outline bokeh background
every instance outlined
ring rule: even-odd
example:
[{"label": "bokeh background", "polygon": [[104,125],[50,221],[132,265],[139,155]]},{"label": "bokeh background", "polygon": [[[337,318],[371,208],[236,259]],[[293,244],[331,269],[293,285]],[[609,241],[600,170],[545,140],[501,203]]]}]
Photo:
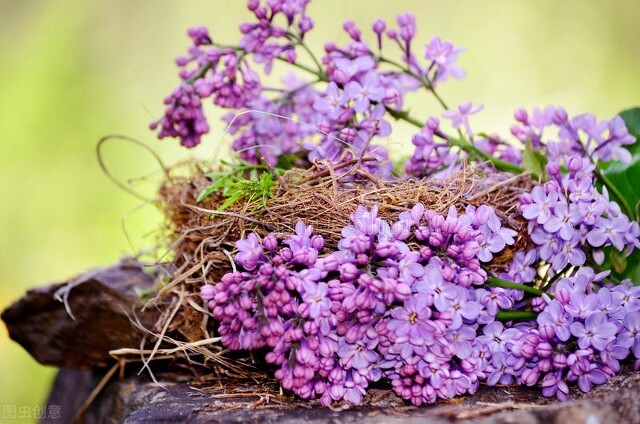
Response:
[{"label": "bokeh background", "polygon": [[[187,26],[208,25],[214,38],[231,43],[238,39],[237,25],[249,16],[243,0],[186,0],[182,2],[129,0],[90,1],[76,0],[0,0],[0,242],[0,308],[6,307],[29,287],[60,281],[90,267],[112,263],[121,256],[154,243],[153,232],[161,216],[148,207],[128,214],[141,202],[116,188],[102,173],[95,159],[95,144],[101,136],[111,133],[124,134],[147,142],[169,163],[190,155],[206,157],[223,133],[223,126],[214,123],[202,146],[189,152],[181,149],[172,141],[158,142],[147,128],[148,122],[162,115],[162,99],[177,82],[173,57],[184,52],[188,44],[185,34]],[[640,1],[634,0],[597,1],[571,0],[504,1],[360,0],[315,0],[309,10],[317,25],[309,37],[310,44],[319,53],[326,38],[341,44],[348,40],[339,28],[346,17],[354,19],[366,32],[375,17],[389,18],[401,12],[412,11],[418,20],[418,44],[424,44],[435,34],[469,49],[458,61],[467,71],[467,79],[445,83],[439,91],[451,105],[468,100],[485,104],[485,111],[473,118],[475,129],[507,134],[515,108],[562,104],[571,113],[591,112],[608,119],[620,110],[640,104]],[[55,370],[40,365],[8,337],[5,328],[0,329],[0,412],[5,405],[33,407],[43,403]],[[142,191],[153,192],[153,164],[145,150],[116,141],[104,151],[118,178],[127,179],[152,174],[139,184]],[[425,117],[440,112],[432,100],[420,96],[411,100],[412,114]],[[407,141],[411,129],[400,128],[389,142]],[[133,247],[126,238],[121,221],[124,216]]]}]

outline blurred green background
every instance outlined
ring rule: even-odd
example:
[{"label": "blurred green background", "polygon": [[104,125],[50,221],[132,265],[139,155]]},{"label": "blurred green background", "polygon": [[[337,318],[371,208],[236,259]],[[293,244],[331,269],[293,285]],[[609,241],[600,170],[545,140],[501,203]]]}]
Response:
[{"label": "blurred green background", "polygon": [[[95,1],[67,0],[0,0],[0,184],[2,191],[0,250],[0,308],[6,307],[29,287],[60,281],[90,267],[112,263],[132,250],[121,226],[121,218],[141,202],[114,187],[101,172],[95,160],[95,144],[101,136],[116,132],[147,141],[170,163],[191,154],[207,157],[224,128],[212,120],[212,130],[200,148],[187,152],[177,147],[175,141],[157,142],[147,127],[149,121],[162,115],[162,100],[177,82],[173,57],[184,52],[188,44],[185,34],[187,26],[206,25],[214,38],[231,43],[238,39],[237,25],[248,17],[243,0],[187,0],[183,2],[126,0]],[[317,52],[327,38],[342,44],[348,39],[340,30],[343,19],[352,17],[366,32],[375,17],[389,18],[403,11],[415,12],[418,23],[418,44],[424,44],[435,34],[469,49],[458,60],[467,71],[467,79],[445,83],[439,91],[452,104],[471,100],[485,105],[485,112],[473,118],[475,129],[508,134],[514,108],[556,104],[565,106],[570,113],[593,112],[608,119],[620,110],[640,103],[640,2],[636,0],[596,1],[565,0],[456,2],[430,1],[316,0],[309,8],[317,26],[308,38]],[[40,366],[16,344],[10,341],[4,328],[0,332],[0,404],[33,407],[43,402],[55,370]],[[106,148],[107,158],[123,180],[148,173],[155,169],[146,151],[117,141]],[[126,222],[136,250],[153,243],[152,233],[160,216],[146,208],[129,215]],[[423,117],[440,112],[432,100],[420,96],[411,101],[412,114]],[[396,130],[390,142],[407,141],[411,128]],[[146,183],[148,193],[154,183]]]}]

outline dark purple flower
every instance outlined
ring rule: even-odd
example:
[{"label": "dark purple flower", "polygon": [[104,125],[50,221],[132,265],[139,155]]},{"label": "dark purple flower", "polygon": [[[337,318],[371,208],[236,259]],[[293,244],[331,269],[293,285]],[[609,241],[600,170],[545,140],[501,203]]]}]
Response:
[{"label": "dark purple flower", "polygon": [[561,371],[556,373],[550,373],[546,375],[543,379],[541,384],[543,396],[547,397],[551,397],[556,396],[559,400],[564,401],[569,400],[569,389],[566,383],[562,379],[562,375]]}]

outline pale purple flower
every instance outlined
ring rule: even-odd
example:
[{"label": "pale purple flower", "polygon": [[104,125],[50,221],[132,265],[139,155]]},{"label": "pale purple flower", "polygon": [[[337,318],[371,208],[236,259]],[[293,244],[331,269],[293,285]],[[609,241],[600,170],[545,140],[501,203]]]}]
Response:
[{"label": "pale purple flower", "polygon": [[467,289],[459,286],[454,286],[457,293],[448,303],[443,309],[443,305],[439,302],[435,304],[439,311],[451,311],[452,315],[452,321],[449,328],[454,329],[460,328],[463,323],[463,319],[470,321],[476,320],[480,314],[482,308],[479,303],[468,299],[468,294]]},{"label": "pale purple flower", "polygon": [[624,249],[625,241],[624,236],[629,227],[629,220],[624,216],[613,218],[608,218],[600,217],[595,220],[595,228],[590,231],[587,235],[587,240],[593,247],[599,247],[604,245],[609,242],[618,250],[621,251]]},{"label": "pale purple flower", "polygon": [[393,331],[396,337],[396,343],[408,342],[414,345],[422,345],[433,340],[433,329],[429,324],[429,319],[431,316],[431,311],[427,304],[427,300],[425,296],[415,296],[404,302],[404,306],[394,308],[391,312],[392,319],[388,321],[387,328]]},{"label": "pale purple flower", "polygon": [[573,292],[570,299],[569,303],[565,307],[568,312],[574,317],[584,319],[593,312],[597,310],[598,303],[598,299],[597,295],[593,294],[586,294],[578,292]]},{"label": "pale purple flower", "polygon": [[314,319],[325,315],[330,311],[331,305],[331,301],[328,295],[328,285],[324,282],[315,283],[311,281],[303,281],[302,286],[302,301],[309,305],[309,316]]},{"label": "pale purple flower", "polygon": [[618,342],[624,346],[631,349],[636,358],[640,359],[640,312],[634,311],[625,316],[623,320],[624,327],[620,332],[618,336]]},{"label": "pale purple flower", "polygon": [[511,298],[506,295],[506,290],[498,287],[491,287],[490,290],[478,289],[476,291],[477,296],[481,304],[485,306],[486,310],[490,315],[495,316],[500,309],[509,309],[513,304]]},{"label": "pale purple flower", "polygon": [[605,315],[600,312],[595,312],[588,316],[584,324],[580,322],[575,322],[571,324],[570,328],[573,335],[578,338],[578,344],[582,350],[592,346],[598,350],[604,350],[609,342],[613,341],[617,332],[617,328],[615,324],[608,322]]},{"label": "pale purple flower", "polygon": [[369,72],[361,82],[353,81],[349,82],[345,87],[345,91],[351,99],[355,101],[354,110],[359,113],[365,113],[369,108],[371,101],[378,102],[384,98],[385,92],[384,88],[380,84],[378,74],[374,72]]},{"label": "pale purple flower", "polygon": [[[564,245],[561,240],[557,235],[548,233],[541,228],[536,228],[530,235],[532,241],[539,246],[538,250],[540,259],[550,262],[556,255],[556,254],[560,252]],[[568,259],[565,255],[562,259]],[[558,270],[563,268],[554,268]]]},{"label": "pale purple flower", "polygon": [[513,328],[505,329],[502,323],[497,321],[495,321],[486,325],[483,329],[483,335],[478,336],[478,340],[488,346],[493,353],[498,352],[504,352],[506,344],[509,341],[519,333],[519,331]]},{"label": "pale purple flower", "polygon": [[468,118],[471,115],[479,112],[484,109],[482,105],[474,105],[470,102],[466,102],[459,105],[457,110],[448,110],[443,113],[443,117],[452,120],[452,126],[457,129],[463,126],[470,137],[473,137],[473,133],[470,126]]},{"label": "pale purple flower", "polygon": [[536,269],[532,266],[537,260],[537,253],[535,249],[532,249],[526,252],[521,251],[517,251],[509,268],[508,274],[516,283],[525,283],[532,282],[536,275]]},{"label": "pale purple flower", "polygon": [[487,380],[487,385],[492,386],[498,384],[512,384],[514,380],[514,375],[517,374],[510,363],[509,359],[509,355],[502,351],[498,351],[493,354],[491,362],[494,370],[489,376]]},{"label": "pale purple flower", "polygon": [[531,198],[533,203],[521,206],[522,213],[523,217],[529,220],[534,220],[539,224],[544,224],[551,219],[553,207],[558,203],[558,194],[554,191],[547,193],[543,187],[539,186],[535,186],[531,192]]},{"label": "pale purple flower", "polygon": [[550,373],[546,375],[543,379],[541,383],[543,396],[547,397],[551,397],[556,396],[559,400],[564,401],[569,400],[569,389],[566,383],[562,379],[562,375],[561,371],[556,373]]},{"label": "pale purple flower", "polygon": [[436,66],[436,74],[432,81],[444,81],[450,76],[457,79],[462,79],[465,75],[464,70],[455,64],[458,54],[464,51],[466,49],[454,47],[452,43],[442,40],[436,36],[431,39],[424,53],[424,57],[428,60],[432,61]]},{"label": "pale purple flower", "polygon": [[545,222],[543,226],[546,231],[550,233],[558,233],[563,240],[568,241],[572,239],[576,232],[574,227],[579,223],[580,219],[579,215],[570,212],[570,207],[564,203],[558,202],[553,206],[553,213],[549,220]]},{"label": "pale purple flower", "polygon": [[609,318],[615,318],[621,320],[625,317],[626,314],[622,306],[618,297],[613,295],[612,291],[609,288],[603,287],[598,290],[597,294],[598,304],[595,310],[599,310],[605,314]]},{"label": "pale purple flower", "polygon": [[570,326],[572,322],[571,317],[564,309],[562,305],[556,300],[552,300],[547,306],[537,317],[537,321],[540,326],[549,325],[557,337],[562,341],[567,341],[571,335]]},{"label": "pale purple flower", "polygon": [[605,383],[608,379],[607,375],[603,371],[599,369],[594,365],[593,365],[592,369],[582,374],[578,378],[578,387],[584,392],[589,392],[594,384],[597,385],[601,385]]},{"label": "pale purple flower", "polygon": [[330,118],[335,120],[339,118],[344,109],[343,107],[348,100],[348,95],[339,89],[335,82],[330,82],[327,87],[325,96],[316,98],[313,104],[313,108],[317,111],[324,114]]},{"label": "pale purple flower", "polygon": [[341,365],[348,369],[349,368],[353,368],[359,370],[364,370],[380,360],[378,355],[375,351],[377,344],[377,340],[361,340],[354,343],[349,343],[345,340],[341,339],[337,352],[337,354],[340,358]]}]

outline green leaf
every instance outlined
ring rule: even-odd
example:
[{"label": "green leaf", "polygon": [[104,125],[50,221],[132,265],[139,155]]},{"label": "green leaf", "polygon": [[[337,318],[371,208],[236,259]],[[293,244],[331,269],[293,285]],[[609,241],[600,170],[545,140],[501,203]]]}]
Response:
[{"label": "green leaf", "polygon": [[197,199],[197,203],[201,202],[207,197],[213,193],[219,190],[220,188],[215,183],[205,188],[199,195]]},{"label": "green leaf", "polygon": [[636,143],[629,146],[625,146],[632,154],[632,159],[630,163],[626,164],[617,161],[613,161],[605,163],[599,163],[598,166],[607,178],[619,191],[627,208],[635,214],[635,216],[629,217],[638,220],[640,216],[638,205],[640,202],[640,107],[636,107],[619,113],[625,123],[630,134],[636,137]]},{"label": "green leaf", "polygon": [[616,250],[612,250],[610,257],[613,268],[615,272],[619,274],[623,274],[627,266],[627,259],[624,253]]},{"label": "green leaf", "polygon": [[631,145],[627,147],[632,153],[640,153],[640,107],[636,107],[623,111],[619,114],[625,122],[625,123],[630,134],[634,135],[636,138],[636,143]]},{"label": "green leaf", "polygon": [[633,155],[631,163],[625,164],[618,161],[611,162],[607,168],[603,173],[619,191],[629,209],[635,212],[635,216],[629,217],[638,220],[639,217],[637,207],[633,207],[640,202],[640,152]]},{"label": "green leaf", "polygon": [[529,140],[527,140],[522,156],[522,160],[524,168],[530,172],[534,178],[540,178],[546,179],[546,165],[548,161],[547,157],[538,150],[534,148]]},{"label": "green leaf", "polygon": [[626,257],[624,252],[617,251],[613,246],[609,246],[604,248],[605,258],[604,262],[598,266],[599,270],[604,271],[609,270],[614,280],[630,279],[636,285],[640,285],[640,250],[637,249],[632,252],[630,256]]}]

